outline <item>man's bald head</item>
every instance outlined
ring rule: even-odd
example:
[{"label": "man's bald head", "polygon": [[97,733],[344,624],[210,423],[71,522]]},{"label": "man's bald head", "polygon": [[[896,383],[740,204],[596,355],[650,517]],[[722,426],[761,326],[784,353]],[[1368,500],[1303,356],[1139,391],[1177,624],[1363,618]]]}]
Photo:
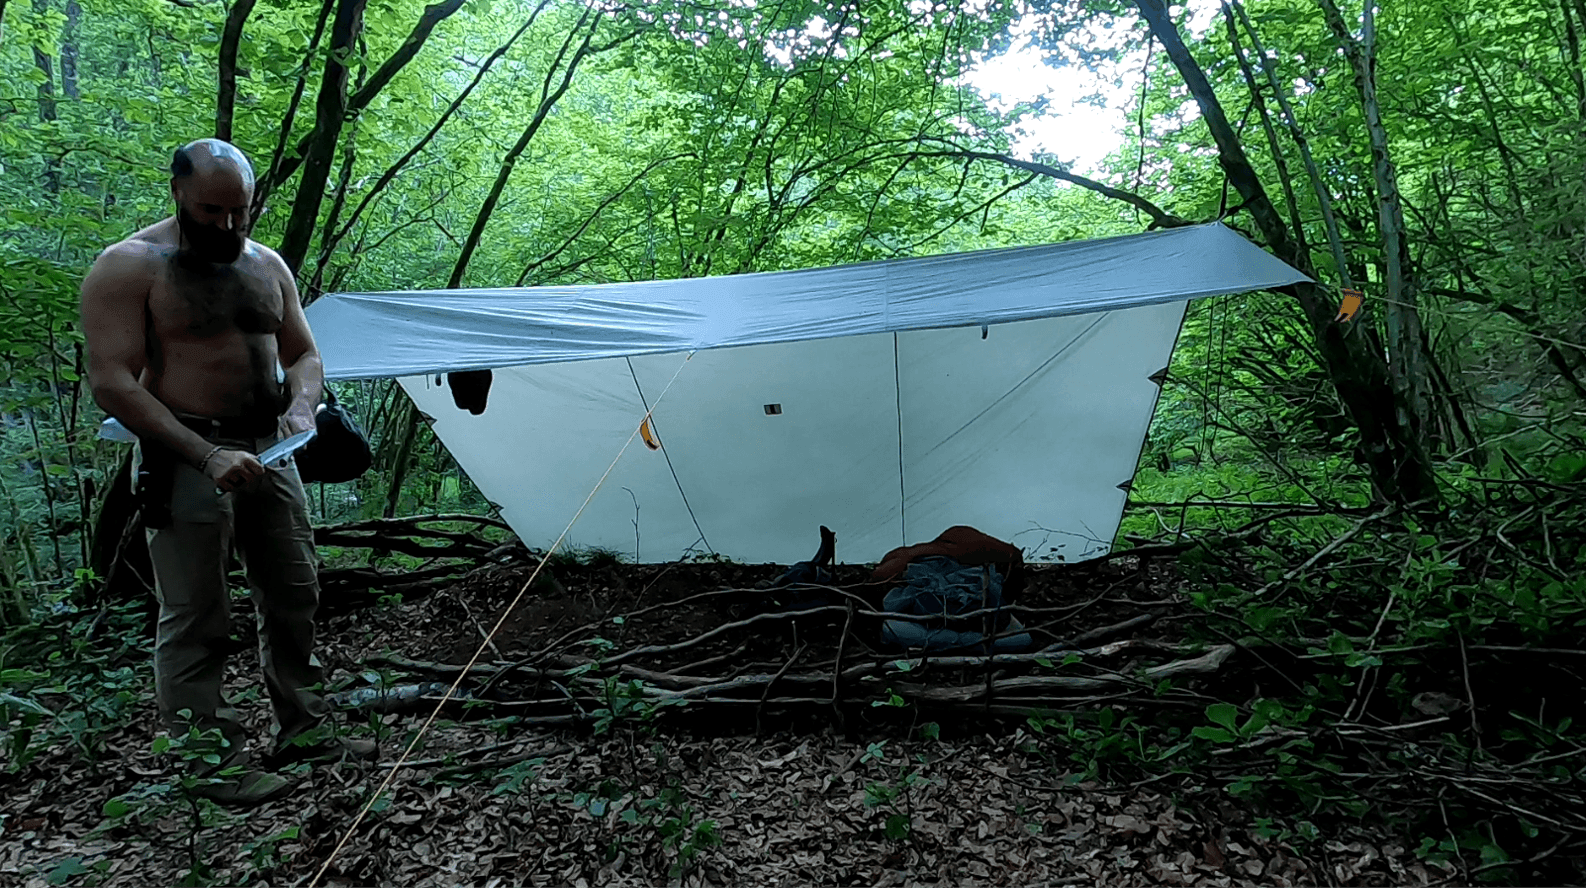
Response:
[{"label": "man's bald head", "polygon": [[251,205],[255,181],[253,169],[245,155],[230,143],[217,139],[199,139],[175,151],[171,166],[171,192],[178,206],[177,221],[180,229],[183,256],[213,263],[231,263],[242,253],[251,227]]},{"label": "man's bald head", "polygon": [[251,191],[255,183],[255,175],[251,164],[245,155],[231,143],[216,138],[206,138],[193,141],[176,150],[170,167],[173,180],[182,181],[196,177],[209,178],[214,176],[233,177],[242,185]]}]

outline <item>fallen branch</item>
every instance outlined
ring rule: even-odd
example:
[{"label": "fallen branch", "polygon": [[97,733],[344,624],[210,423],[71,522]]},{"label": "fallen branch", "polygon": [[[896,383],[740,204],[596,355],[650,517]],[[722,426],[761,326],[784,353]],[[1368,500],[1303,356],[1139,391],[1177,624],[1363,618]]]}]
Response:
[{"label": "fallen branch", "polygon": [[471,522],[483,527],[507,528],[498,521],[481,516],[439,515],[404,518],[380,519],[314,528],[315,544],[322,547],[367,548],[398,552],[423,557],[481,558],[500,549],[502,543],[485,539],[470,531],[446,530],[423,525],[442,522]]},{"label": "fallen branch", "polygon": [[1135,628],[1144,626],[1154,622],[1158,616],[1154,614],[1144,614],[1107,626],[1099,627],[1083,632],[1064,643],[1061,647],[1055,645],[1047,650],[1054,651],[1077,647],[1117,635]]},{"label": "fallen branch", "polygon": [[[1198,658],[1177,661],[1143,670],[1137,677],[1121,676],[1087,677],[1055,676],[1030,676],[998,680],[993,683],[995,692],[1010,692],[1067,693],[1079,691],[1095,691],[1122,684],[1149,682],[1194,675],[1203,675],[1215,673],[1235,649],[1233,645],[1219,645]],[[977,702],[986,691],[984,687],[945,688],[900,684],[892,687],[900,695],[911,695],[920,701],[941,702]]]},{"label": "fallen branch", "polygon": [[[647,672],[629,667],[621,674],[646,682],[636,690],[639,695],[656,703],[703,702],[787,702],[784,698],[769,697],[768,689],[776,684],[813,689],[830,685],[837,689],[834,700],[843,700],[842,688],[855,688],[866,692],[859,695],[863,699],[889,690],[922,703],[979,703],[1011,694],[1042,695],[1090,692],[1123,686],[1140,686],[1166,679],[1215,673],[1235,649],[1233,645],[1220,645],[1198,657],[1147,668],[1134,675],[1115,673],[1098,676],[1025,676],[993,679],[989,682],[963,686],[936,686],[895,681],[896,676],[883,676],[877,666],[869,663],[827,673],[766,673],[707,680]],[[568,677],[570,686],[585,688],[591,700],[599,701],[605,682],[591,674]],[[737,698],[725,695],[759,692],[762,696]],[[553,701],[511,701],[524,704]],[[681,687],[665,687],[661,684],[685,685]]]},{"label": "fallen branch", "polygon": [[[1126,640],[1088,649],[1079,646],[1151,622],[1153,615],[1144,615],[1083,633],[1071,639],[1034,652],[1010,654],[951,656],[912,655],[878,659],[856,664],[841,672],[841,679],[848,680],[893,671],[926,667],[963,668],[1037,665],[1058,655],[1074,654],[1084,658],[1109,657],[1130,649],[1172,654],[1182,654],[1204,650],[1195,646],[1164,643],[1147,640]],[[728,653],[675,671],[663,671],[641,668],[616,657],[596,660],[565,655],[547,656],[540,659],[558,661],[561,665],[549,668],[526,665],[521,662],[478,662],[468,670],[470,674],[494,680],[506,673],[515,673],[525,679],[565,680],[579,672],[594,673],[615,667],[615,675],[673,687],[692,688],[719,681],[718,677],[692,675],[689,670],[734,656]],[[392,668],[442,679],[453,679],[463,671],[463,665],[417,660],[394,654],[373,656],[366,661],[369,666]]]}]

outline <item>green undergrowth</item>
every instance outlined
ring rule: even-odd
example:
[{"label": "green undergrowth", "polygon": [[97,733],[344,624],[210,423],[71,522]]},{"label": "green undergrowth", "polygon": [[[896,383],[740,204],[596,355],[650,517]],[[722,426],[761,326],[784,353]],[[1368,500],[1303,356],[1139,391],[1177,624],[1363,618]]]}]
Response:
[{"label": "green undergrowth", "polygon": [[[1225,475],[1191,466],[1143,471],[1133,499],[1189,502],[1192,486],[1205,501],[1232,502],[1241,495],[1263,508],[1203,505],[1130,510],[1139,545],[1179,542],[1162,595],[1176,602],[1174,629],[1192,648],[1234,643],[1238,651],[1216,675],[1198,680],[1145,682],[1111,705],[1062,711],[1029,711],[1017,741],[1046,764],[1049,785],[1156,786],[1195,806],[1228,804],[1262,833],[1310,854],[1347,829],[1387,834],[1472,883],[1578,882],[1586,754],[1579,689],[1586,663],[1579,641],[1586,624],[1586,461],[1543,452],[1538,474],[1453,465],[1442,474],[1446,500],[1438,510],[1416,514],[1370,506],[1358,484],[1334,486],[1338,501],[1305,500],[1327,469],[1319,464],[1292,486],[1244,467],[1244,489],[1214,486]],[[149,650],[137,606],[90,614],[42,606],[29,622],[0,641],[5,768],[12,775],[64,754],[92,771],[112,759],[108,745],[147,694]],[[543,758],[455,778],[488,781],[494,793],[571,806],[588,816],[607,858],[646,859],[655,877],[685,878],[722,842],[721,826],[672,774],[660,736],[665,708],[646,698],[642,682],[606,678],[604,699],[587,726],[606,757],[599,780],[547,789]],[[872,741],[861,763],[877,839],[908,844],[917,825],[913,799],[932,777],[927,750],[941,729],[909,701],[892,693],[871,706],[910,717],[907,742]],[[120,798],[104,812],[108,828],[132,829],[148,818],[189,816],[201,831],[226,819],[166,782]],[[247,851],[260,873],[279,870],[275,849],[291,837],[260,835]],[[620,564],[615,552],[571,549],[552,565]],[[391,733],[381,718],[348,727],[361,735]],[[92,882],[96,873],[61,865],[60,879]],[[599,676],[604,649],[596,643],[588,670]]]},{"label": "green undergrowth", "polygon": [[1091,713],[1032,715],[1028,727],[1055,767],[1075,776],[1126,782],[1177,776],[1185,787],[1219,793],[1261,812],[1266,827],[1302,848],[1342,825],[1384,827],[1401,836],[1429,862],[1448,864],[1474,882],[1579,881],[1578,854],[1585,847],[1586,751],[1580,684],[1586,672],[1586,491],[1586,462],[1562,440],[1507,457],[1449,464],[1440,473],[1444,503],[1416,514],[1369,505],[1363,485],[1326,487],[1329,466],[1200,466],[1141,470],[1132,500],[1187,503],[1176,509],[1132,508],[1124,527],[1136,545],[1187,544],[1174,560],[1179,596],[1192,616],[1178,625],[1205,644],[1235,643],[1240,651],[1189,711],[1124,705]]},{"label": "green undergrowth", "polygon": [[64,749],[81,759],[95,774],[106,754],[108,739],[122,729],[148,689],[151,680],[147,666],[153,651],[143,625],[141,605],[128,605],[98,614],[40,609],[27,624],[12,629],[0,641],[0,713],[6,773],[15,774],[51,750]]}]

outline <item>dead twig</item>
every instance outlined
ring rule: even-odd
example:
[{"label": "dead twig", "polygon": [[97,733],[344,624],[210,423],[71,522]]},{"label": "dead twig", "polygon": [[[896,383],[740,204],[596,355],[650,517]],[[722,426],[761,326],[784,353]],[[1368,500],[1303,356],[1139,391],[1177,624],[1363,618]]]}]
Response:
[{"label": "dead twig", "polygon": [[1268,583],[1255,593],[1247,598],[1260,598],[1275,586],[1288,583],[1327,556],[1357,536],[1365,527],[1374,522],[1398,513],[1400,506],[1391,506],[1363,517],[1342,534],[1335,538],[1303,563],[1289,570],[1277,580]]},{"label": "dead twig", "polygon": [[438,780],[460,776],[484,770],[509,767],[519,763],[571,751],[569,747],[563,746],[549,750],[527,751],[510,755],[461,764],[439,770],[429,780]]},{"label": "dead twig", "polygon": [[854,604],[850,601],[847,607],[847,616],[839,642],[831,678],[831,705],[839,723],[845,725],[846,721],[838,703],[840,695],[840,681],[842,662],[846,647],[855,610]]},{"label": "dead twig", "polygon": [[1467,695],[1473,743],[1473,751],[1479,752],[1481,748],[1481,737],[1476,704],[1469,675],[1469,663],[1462,632],[1455,631],[1459,645],[1464,683]]},{"label": "dead twig", "polygon": [[[449,764],[456,761],[485,755],[507,749],[522,747],[524,740],[514,740],[500,743],[460,750],[454,753],[428,759],[410,760],[399,765],[395,763],[380,766],[387,768],[425,768]],[[571,746],[559,745],[530,753],[530,757],[542,755],[547,757],[571,751]]]},{"label": "dead twig", "polygon": [[488,647],[499,659],[506,657],[495,644],[488,631],[479,621],[468,606],[465,599],[454,588],[451,595],[452,599],[457,602],[468,619],[473,624]]},{"label": "dead twig", "polygon": [[1159,618],[1154,614],[1142,614],[1107,626],[1099,627],[1083,632],[1069,639],[1060,646],[1053,646],[1047,650],[1054,651],[1074,648],[1151,624]]},{"label": "dead twig", "polygon": [[760,716],[766,701],[778,680],[782,678],[796,661],[802,656],[807,646],[801,644],[766,685],[760,700],[760,704],[756,710],[756,734],[760,734]]}]

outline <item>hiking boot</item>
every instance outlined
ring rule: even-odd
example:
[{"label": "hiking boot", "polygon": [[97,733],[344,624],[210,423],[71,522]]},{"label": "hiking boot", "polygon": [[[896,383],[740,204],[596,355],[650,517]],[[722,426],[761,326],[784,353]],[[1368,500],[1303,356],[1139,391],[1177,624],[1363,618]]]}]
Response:
[{"label": "hiking boot", "polygon": [[290,741],[265,758],[264,763],[270,768],[282,768],[301,763],[326,764],[349,760],[372,761],[378,758],[378,746],[373,740],[339,737],[334,737],[315,742],[298,742]]},{"label": "hiking boot", "polygon": [[193,788],[192,792],[198,796],[222,804],[240,807],[251,807],[279,799],[291,793],[296,788],[296,781],[275,774],[249,769],[230,777],[220,778],[218,782],[204,784]]}]

